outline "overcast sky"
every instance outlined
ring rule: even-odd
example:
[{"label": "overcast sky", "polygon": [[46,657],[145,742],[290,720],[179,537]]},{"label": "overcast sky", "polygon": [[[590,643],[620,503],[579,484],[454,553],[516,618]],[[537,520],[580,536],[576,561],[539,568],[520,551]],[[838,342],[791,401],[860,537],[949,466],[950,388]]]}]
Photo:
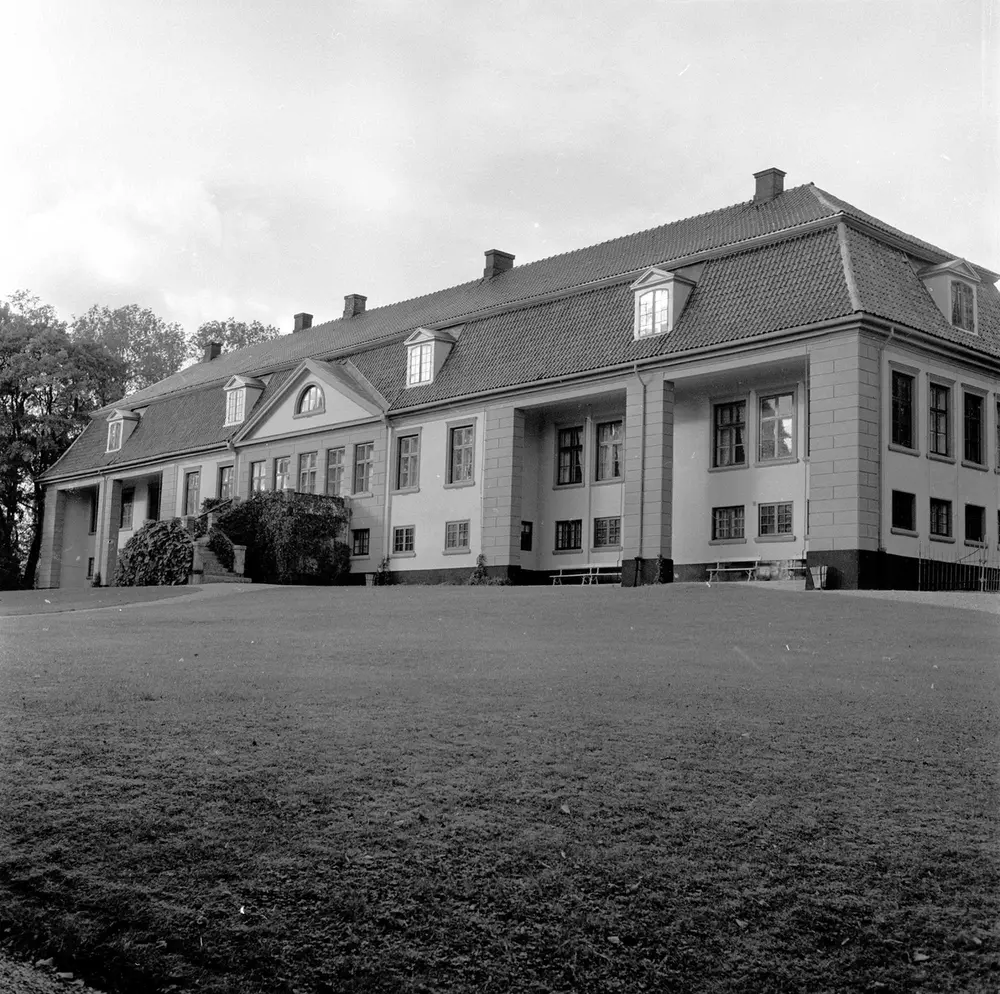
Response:
[{"label": "overcast sky", "polygon": [[191,332],[204,320],[233,316],[291,327],[293,313],[306,309],[320,321],[340,315],[345,293],[366,293],[370,308],[480,277],[487,247],[513,252],[519,264],[751,198],[754,171],[774,165],[787,171],[786,187],[813,182],[885,221],[1000,271],[1000,0],[538,0],[534,2],[277,0],[1,0],[0,297],[29,288],[67,319],[94,304],[140,303]]}]

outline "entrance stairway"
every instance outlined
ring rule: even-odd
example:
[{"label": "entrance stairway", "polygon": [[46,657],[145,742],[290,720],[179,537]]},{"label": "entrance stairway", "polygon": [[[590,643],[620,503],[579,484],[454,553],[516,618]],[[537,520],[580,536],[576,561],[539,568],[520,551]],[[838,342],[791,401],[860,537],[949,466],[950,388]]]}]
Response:
[{"label": "entrance stairway", "polygon": [[250,583],[249,578],[228,569],[221,563],[216,555],[208,546],[208,537],[203,537],[195,541],[195,551],[193,567],[189,582],[193,584],[224,583]]}]

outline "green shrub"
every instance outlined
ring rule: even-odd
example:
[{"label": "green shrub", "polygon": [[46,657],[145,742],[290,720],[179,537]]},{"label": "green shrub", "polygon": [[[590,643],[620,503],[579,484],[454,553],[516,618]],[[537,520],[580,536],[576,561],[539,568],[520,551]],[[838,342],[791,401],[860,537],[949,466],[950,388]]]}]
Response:
[{"label": "green shrub", "polygon": [[209,538],[208,547],[216,556],[221,564],[230,571],[234,569],[235,553],[233,543],[230,538],[217,525],[208,531]]},{"label": "green shrub", "polygon": [[507,586],[512,584],[507,576],[490,576],[485,555],[481,553],[477,556],[476,567],[468,582],[471,585],[502,586]]},{"label": "green shrub", "polygon": [[342,533],[350,517],[342,498],[280,492],[259,492],[221,512],[216,524],[232,541],[247,546],[245,575],[258,582],[330,584],[343,580],[349,571],[350,549],[336,537]]},{"label": "green shrub", "polygon": [[119,553],[113,582],[115,586],[176,585],[187,583],[192,567],[193,541],[179,522],[175,520],[148,523],[136,533]]}]

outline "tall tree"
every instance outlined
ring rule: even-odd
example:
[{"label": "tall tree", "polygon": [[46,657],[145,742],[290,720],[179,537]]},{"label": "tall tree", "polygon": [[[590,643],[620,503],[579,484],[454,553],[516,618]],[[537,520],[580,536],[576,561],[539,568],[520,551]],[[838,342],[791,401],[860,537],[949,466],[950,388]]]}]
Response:
[{"label": "tall tree", "polygon": [[23,290],[0,304],[0,588],[4,589],[32,583],[39,553],[44,502],[39,476],[51,467],[88,422],[88,413],[121,395],[125,374],[124,365],[98,343],[72,340],[52,308]]},{"label": "tall tree", "polygon": [[205,347],[211,342],[220,343],[225,351],[233,351],[273,339],[281,334],[280,329],[272,325],[265,325],[258,321],[247,322],[237,321],[234,316],[222,321],[214,320],[203,323],[197,330],[188,342],[188,357],[199,361],[203,356]]},{"label": "tall tree", "polygon": [[72,321],[72,334],[75,341],[98,343],[123,362],[127,371],[125,387],[129,393],[142,389],[170,375],[179,369],[185,358],[186,341],[180,325],[166,322],[149,309],[131,304],[114,309],[100,305],[93,305],[83,316],[75,316]]}]

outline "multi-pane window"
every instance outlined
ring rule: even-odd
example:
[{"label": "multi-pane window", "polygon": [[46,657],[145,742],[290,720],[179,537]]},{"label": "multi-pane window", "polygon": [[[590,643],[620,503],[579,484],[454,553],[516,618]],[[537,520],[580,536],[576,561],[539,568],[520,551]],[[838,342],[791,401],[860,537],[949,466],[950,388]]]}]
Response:
[{"label": "multi-pane window", "polygon": [[620,479],[623,475],[623,422],[620,420],[611,422],[599,423],[596,430],[597,444],[596,472],[595,477],[597,481]]},{"label": "multi-pane window", "polygon": [[432,376],[432,365],[433,347],[432,343],[424,343],[409,347],[407,382],[409,386],[431,382]]},{"label": "multi-pane window", "polygon": [[467,519],[463,521],[452,521],[446,522],[445,539],[445,550],[467,550],[470,546],[469,534],[470,523]]},{"label": "multi-pane window", "polygon": [[191,471],[185,473],[184,484],[184,515],[194,515],[198,513],[200,490],[200,471]]},{"label": "multi-pane window", "polygon": [[744,506],[734,506],[716,507],[712,509],[712,540],[741,539],[745,537],[745,521]]},{"label": "multi-pane window", "polygon": [[759,398],[759,459],[763,461],[790,458],[794,453],[794,394],[790,392]]},{"label": "multi-pane window", "polygon": [[372,479],[374,443],[369,442],[356,445],[355,450],[353,492],[358,493],[370,492]]},{"label": "multi-pane window", "polygon": [[555,541],[555,547],[556,551],[565,550],[578,550],[582,548],[582,518],[573,520],[561,520],[556,522]]},{"label": "multi-pane window", "polygon": [[398,439],[396,483],[396,490],[415,488],[419,485],[419,435],[402,436]]},{"label": "multi-pane window", "polygon": [[891,528],[907,531],[916,531],[915,494],[893,490],[891,501]]},{"label": "multi-pane window", "polygon": [[93,579],[94,575],[94,570],[95,560],[93,556],[88,558],[87,570],[86,579]]},{"label": "multi-pane window", "polygon": [[128,530],[133,528],[134,503],[135,493],[134,488],[130,488],[122,490],[120,513],[120,520],[119,527],[124,530]]},{"label": "multi-pane window", "polygon": [[746,464],[745,441],[746,419],[746,401],[740,401],[715,405],[714,412],[714,449],[713,466],[720,467],[742,465]]},{"label": "multi-pane window", "polygon": [[558,459],[557,484],[562,485],[583,483],[583,430],[582,425],[558,430]]},{"label": "multi-pane window", "polygon": [[244,419],[245,405],[245,388],[231,389],[227,394],[226,414],[225,425],[233,425],[241,423]]},{"label": "multi-pane window", "polygon": [[117,420],[110,423],[108,427],[108,434],[107,451],[110,452],[119,450],[122,444],[123,424],[121,420]]},{"label": "multi-pane window", "polygon": [[297,414],[306,414],[320,411],[324,408],[323,395],[319,387],[315,385],[310,385],[304,390],[299,399],[296,410]]},{"label": "multi-pane window", "polygon": [[318,452],[301,453],[299,457],[298,478],[298,490],[302,493],[315,493],[316,489]]},{"label": "multi-pane window", "polygon": [[227,499],[233,496],[234,466],[226,466],[219,469],[218,492],[219,499]]},{"label": "multi-pane window", "polygon": [[520,547],[521,551],[531,551],[533,539],[533,523],[530,521],[521,521]]},{"label": "multi-pane window", "polygon": [[965,504],[965,540],[969,542],[982,543],[986,542],[986,514],[985,507],[969,504]]},{"label": "multi-pane window", "polygon": [[974,310],[974,292],[972,287],[962,282],[952,281],[951,285],[952,293],[952,317],[951,321],[953,325],[964,330],[975,331]]},{"label": "multi-pane window", "polygon": [[91,535],[97,532],[98,519],[99,502],[97,492],[92,492],[90,496],[89,513],[89,525],[88,530]]},{"label": "multi-pane window", "polygon": [[266,488],[266,461],[256,461],[250,463],[250,493],[263,492]]},{"label": "multi-pane window", "polygon": [[964,398],[964,457],[965,461],[981,465],[984,461],[984,411],[985,407],[983,397],[977,394],[965,393]]},{"label": "multi-pane window", "polygon": [[275,458],[274,469],[274,487],[275,491],[281,491],[287,488],[290,484],[290,456]]},{"label": "multi-pane window", "polygon": [[327,495],[339,496],[343,488],[344,464],[345,450],[342,446],[327,450],[327,474],[326,491]]},{"label": "multi-pane window", "polygon": [[161,488],[159,480],[148,483],[147,491],[147,508],[146,517],[151,520],[159,520],[160,514]]},{"label": "multi-pane window", "polygon": [[759,505],[759,536],[780,535],[791,535],[793,531],[793,504],[789,501],[779,503],[768,503]]},{"label": "multi-pane window", "polygon": [[594,518],[594,547],[616,547],[621,544],[620,523],[620,516]]},{"label": "multi-pane window", "polygon": [[449,462],[448,483],[454,483],[469,482],[473,480],[474,430],[474,425],[451,427],[449,435]]},{"label": "multi-pane window", "polygon": [[950,501],[933,498],[930,498],[930,535],[942,537],[952,537],[952,506]]},{"label": "multi-pane window", "polygon": [[364,528],[352,530],[352,555],[357,556],[365,556],[369,555],[370,541],[370,529]]},{"label": "multi-pane window", "polygon": [[898,371],[892,371],[892,420],[891,439],[893,444],[910,449],[914,448],[913,441],[913,425],[914,377]]},{"label": "multi-pane window", "polygon": [[640,295],[638,303],[639,312],[636,336],[640,338],[660,334],[669,328],[669,291],[665,289],[649,290]]},{"label": "multi-pane window", "polygon": [[410,553],[414,552],[414,547],[415,527],[411,525],[406,526],[397,526],[393,528],[393,554],[399,554]]},{"label": "multi-pane window", "polygon": [[930,452],[939,455],[950,456],[950,388],[937,384],[931,383],[929,389],[929,434]]}]

